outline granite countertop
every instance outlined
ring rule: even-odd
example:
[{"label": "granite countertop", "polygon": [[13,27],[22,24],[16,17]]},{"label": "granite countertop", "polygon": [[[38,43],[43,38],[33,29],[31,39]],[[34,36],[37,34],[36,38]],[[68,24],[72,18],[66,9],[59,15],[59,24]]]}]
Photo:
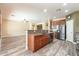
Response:
[{"label": "granite countertop", "polygon": [[36,33],[32,35],[35,35],[33,36],[44,35],[41,33]]},{"label": "granite countertop", "polygon": [[42,34],[44,33],[33,33],[35,34],[31,34],[35,36],[47,35],[50,33]]},{"label": "granite countertop", "polygon": [[51,33],[54,33],[52,32],[48,33],[30,33],[35,36],[43,35],[47,35]]},{"label": "granite countertop", "polygon": [[44,35],[41,33],[32,33],[29,35],[37,36]]}]

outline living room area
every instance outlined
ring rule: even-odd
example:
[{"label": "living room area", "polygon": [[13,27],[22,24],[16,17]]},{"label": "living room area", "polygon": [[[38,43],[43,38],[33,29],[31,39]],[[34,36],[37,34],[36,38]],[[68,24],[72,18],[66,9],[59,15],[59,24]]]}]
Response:
[{"label": "living room area", "polygon": [[79,4],[77,3],[0,3],[0,29],[1,27],[0,32],[0,56],[79,56],[79,6],[78,8]]}]

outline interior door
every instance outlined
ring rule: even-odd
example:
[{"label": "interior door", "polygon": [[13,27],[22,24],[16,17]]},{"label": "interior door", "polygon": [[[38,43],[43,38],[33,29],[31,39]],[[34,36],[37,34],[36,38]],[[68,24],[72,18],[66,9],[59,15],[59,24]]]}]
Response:
[{"label": "interior door", "polygon": [[66,36],[67,37],[66,40],[73,42],[73,33],[74,35],[73,28],[73,20],[68,20],[66,23],[66,33],[67,31]]}]

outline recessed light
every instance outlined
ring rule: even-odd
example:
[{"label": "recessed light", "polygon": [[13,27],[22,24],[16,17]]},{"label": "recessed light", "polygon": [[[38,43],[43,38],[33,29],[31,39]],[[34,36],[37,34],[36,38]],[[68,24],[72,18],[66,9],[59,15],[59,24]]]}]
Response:
[{"label": "recessed light", "polygon": [[67,4],[68,3],[63,3],[63,6],[66,6]]},{"label": "recessed light", "polygon": [[70,10],[65,10],[65,12],[68,12]]},{"label": "recessed light", "polygon": [[42,11],[46,13],[47,11],[47,9],[45,9]]}]

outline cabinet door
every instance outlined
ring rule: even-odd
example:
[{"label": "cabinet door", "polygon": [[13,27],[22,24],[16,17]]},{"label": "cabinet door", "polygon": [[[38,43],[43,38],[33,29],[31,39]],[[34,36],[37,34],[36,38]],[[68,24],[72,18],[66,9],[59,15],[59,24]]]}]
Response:
[{"label": "cabinet door", "polygon": [[34,46],[35,51],[39,49],[41,46],[40,37],[35,37]]},{"label": "cabinet door", "polygon": [[47,44],[48,42],[48,37],[44,36],[43,36],[41,40],[41,46],[43,46]]},{"label": "cabinet door", "polygon": [[44,40],[45,43],[44,44],[45,46],[48,42],[48,37],[45,37]]},{"label": "cabinet door", "polygon": [[41,42],[41,46],[42,48],[45,44],[45,41],[43,36],[40,40]]}]

